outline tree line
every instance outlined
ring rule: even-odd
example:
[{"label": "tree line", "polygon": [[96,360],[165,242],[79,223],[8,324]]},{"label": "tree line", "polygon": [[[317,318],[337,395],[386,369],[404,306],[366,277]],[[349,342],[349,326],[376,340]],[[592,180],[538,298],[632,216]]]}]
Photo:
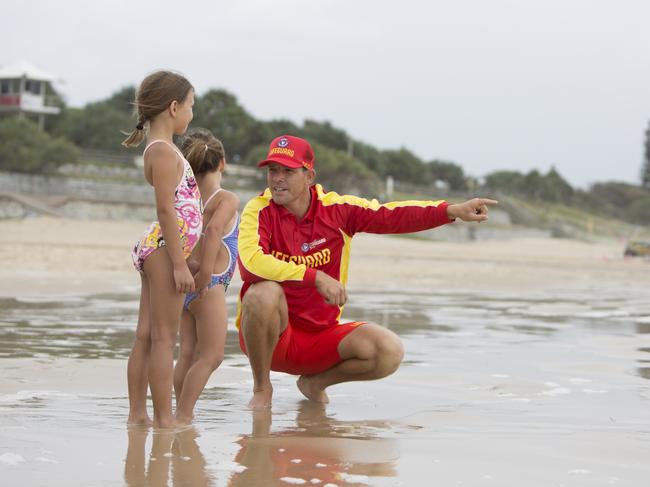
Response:
[{"label": "tree line", "polygon": [[[440,193],[440,187],[456,193],[510,194],[533,200],[589,207],[634,222],[650,224],[650,215],[644,209],[650,205],[650,125],[646,132],[645,153],[640,186],[611,182],[595,184],[586,191],[575,189],[552,167],[546,174],[535,170],[525,173],[514,171],[494,171],[480,181],[464,172],[463,167],[454,162],[434,159],[425,161],[406,148],[380,149],[356,139],[327,121],[305,120],[301,125],[286,119],[258,120],[241,105],[233,94],[221,89],[213,89],[196,98],[192,126],[207,128],[223,141],[230,162],[253,166],[264,157],[270,140],[283,132],[308,139],[315,147],[319,180],[340,192],[353,191],[369,196],[382,196],[386,176],[423,188],[438,188],[430,193]],[[133,101],[135,96],[135,87],[125,87],[106,99],[90,103],[80,108],[69,107],[60,99],[61,115],[47,118],[44,133],[28,121],[5,117],[0,120],[0,169],[27,172],[45,172],[65,162],[77,162],[83,149],[138,154],[140,149],[127,149],[121,146],[124,134],[134,127]]]}]

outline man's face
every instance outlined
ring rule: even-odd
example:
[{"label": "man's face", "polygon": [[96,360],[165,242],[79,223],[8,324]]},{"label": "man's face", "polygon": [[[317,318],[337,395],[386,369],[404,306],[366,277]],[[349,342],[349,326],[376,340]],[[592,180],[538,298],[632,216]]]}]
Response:
[{"label": "man's face", "polygon": [[274,163],[270,163],[267,167],[267,183],[272,195],[272,199],[276,204],[284,206],[290,206],[309,196],[309,188],[313,181],[313,172],[300,168],[289,168],[280,164]]}]

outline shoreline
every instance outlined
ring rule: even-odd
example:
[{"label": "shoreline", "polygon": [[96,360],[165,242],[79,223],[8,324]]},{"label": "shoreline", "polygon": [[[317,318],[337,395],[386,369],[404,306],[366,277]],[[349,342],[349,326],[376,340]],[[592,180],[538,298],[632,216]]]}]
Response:
[{"label": "shoreline", "polygon": [[[449,242],[381,235],[359,234],[353,238],[348,287],[351,291],[360,290],[423,289],[514,292],[582,288],[604,279],[623,287],[648,284],[649,262],[639,258],[623,258],[624,243],[616,240],[605,240],[594,243],[554,238],[528,238],[500,241],[495,240],[460,242]],[[46,296],[119,292],[139,292],[140,278],[130,262],[130,248],[147,225],[139,221],[87,220],[59,219],[42,217],[22,220],[0,220],[0,297]],[[232,287],[237,288],[242,284],[237,272]]]}]

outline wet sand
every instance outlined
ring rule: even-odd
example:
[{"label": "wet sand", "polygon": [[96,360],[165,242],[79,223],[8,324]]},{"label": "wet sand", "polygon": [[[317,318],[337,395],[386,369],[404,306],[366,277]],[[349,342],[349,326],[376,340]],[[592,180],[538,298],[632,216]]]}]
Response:
[{"label": "wet sand", "polygon": [[[274,373],[275,400],[272,414],[252,414],[245,409],[252,382],[245,357],[238,351],[235,330],[229,329],[224,365],[214,374],[198,406],[195,428],[176,434],[154,434],[149,430],[127,430],[126,363],[136,317],[139,280],[128,259],[129,246],[145,228],[141,223],[92,222],[46,219],[0,222],[0,424],[0,471],[4,485],[364,485],[645,486],[650,472],[650,262],[621,259],[622,242],[589,243],[561,240],[514,240],[506,242],[445,243],[366,235],[354,238],[350,285],[351,297],[344,318],[372,320],[397,332],[404,340],[407,357],[395,375],[378,382],[344,384],[330,388],[331,404],[324,408],[302,400],[291,376]],[[227,295],[231,319],[234,311],[238,281]]]}]

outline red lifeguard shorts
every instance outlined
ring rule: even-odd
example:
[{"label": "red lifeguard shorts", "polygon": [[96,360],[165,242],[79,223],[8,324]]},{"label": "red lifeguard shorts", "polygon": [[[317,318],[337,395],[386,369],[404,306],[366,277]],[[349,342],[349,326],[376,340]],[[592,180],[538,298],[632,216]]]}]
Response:
[{"label": "red lifeguard shorts", "polygon": [[[308,330],[289,324],[285,330],[280,336],[272,357],[271,370],[297,375],[310,375],[322,372],[341,362],[338,350],[338,346],[342,339],[359,326],[367,322],[350,322],[322,328],[322,330]],[[247,355],[246,349],[241,328],[239,332],[239,341],[241,350]]]}]

